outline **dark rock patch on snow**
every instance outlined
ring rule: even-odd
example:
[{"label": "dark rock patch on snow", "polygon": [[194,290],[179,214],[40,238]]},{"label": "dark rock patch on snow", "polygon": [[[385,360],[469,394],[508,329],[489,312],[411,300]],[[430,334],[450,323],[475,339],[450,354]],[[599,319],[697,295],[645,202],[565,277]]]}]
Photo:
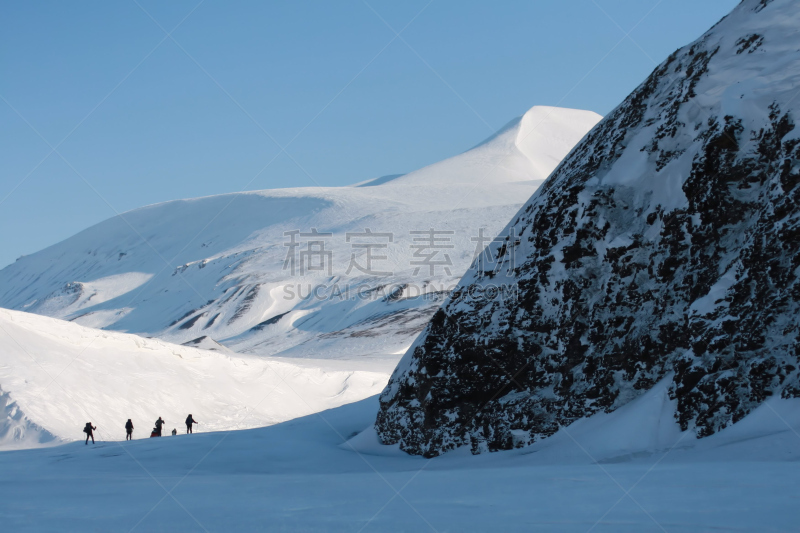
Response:
[{"label": "dark rock patch on snow", "polygon": [[[493,268],[468,273],[400,363],[383,394],[376,426],[381,440],[415,454],[433,456],[466,444],[476,453],[522,446],[551,435],[575,419],[615,410],[671,375],[670,396],[678,401],[675,416],[681,427],[704,437],[740,420],[771,395],[800,397],[800,133],[795,123],[799,113],[800,15],[796,1],[745,1],[700,39],[670,55],[629,97],[586,136],[510,223],[516,238],[492,245]],[[493,283],[514,285],[516,297],[495,296],[482,290]]]}]

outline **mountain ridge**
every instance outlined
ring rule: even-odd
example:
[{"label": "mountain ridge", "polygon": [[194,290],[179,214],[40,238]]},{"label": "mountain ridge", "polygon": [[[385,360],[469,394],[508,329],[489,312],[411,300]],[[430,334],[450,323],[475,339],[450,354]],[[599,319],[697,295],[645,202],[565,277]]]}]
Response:
[{"label": "mountain ridge", "polygon": [[[472,268],[402,359],[383,394],[376,426],[383,443],[396,444],[409,453],[434,456],[463,445],[477,453],[527,445],[550,436],[571,421],[620,408],[672,373],[671,397],[676,400],[675,416],[681,428],[706,437],[741,419],[771,395],[797,397],[800,347],[799,225],[800,135],[794,123],[800,74],[800,17],[794,1],[744,2],[696,41],[675,52],[574,148],[505,228],[505,241],[491,244],[490,266]],[[507,283],[519,290],[513,298],[472,297],[491,285]]]},{"label": "mountain ridge", "polygon": [[[295,188],[235,193],[154,204],[133,210],[91,227],[65,241],[25,257],[0,271],[0,306],[66,319],[88,326],[158,337],[181,345],[204,336],[235,351],[265,355],[351,358],[355,353],[367,360],[383,356],[388,370],[442,301],[437,295],[452,288],[469,265],[476,243],[470,240],[480,232],[493,237],[539,182],[542,173],[559,161],[600,117],[593,112],[535,107],[524,116],[535,115],[551,142],[536,141],[521,149],[517,145],[519,128],[507,130],[472,150],[377,185],[360,187]],[[443,249],[419,250],[420,232],[436,231],[445,240]],[[311,258],[327,262],[323,271],[310,268]],[[322,243],[325,253],[312,251],[312,242]],[[399,286],[404,288],[397,298],[385,297]],[[379,326],[388,328],[380,339],[373,334]],[[340,290],[347,295],[337,300],[330,294]],[[364,268],[370,256],[375,260],[373,269]],[[530,160],[540,158],[537,171]],[[309,299],[312,290],[323,296]],[[384,236],[371,238],[365,230]]]}]

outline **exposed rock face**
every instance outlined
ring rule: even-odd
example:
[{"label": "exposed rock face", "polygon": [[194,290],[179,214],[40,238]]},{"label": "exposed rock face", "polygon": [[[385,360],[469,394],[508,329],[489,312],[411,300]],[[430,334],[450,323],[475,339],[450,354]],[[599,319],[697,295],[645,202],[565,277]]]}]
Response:
[{"label": "exposed rock face", "polygon": [[[383,394],[376,426],[383,443],[398,443],[409,453],[433,456],[462,445],[470,445],[473,453],[511,448],[536,441],[579,418],[620,407],[665,378],[672,378],[671,395],[678,401],[675,416],[681,427],[705,437],[741,419],[770,395],[800,396],[800,129],[794,125],[800,109],[800,4],[795,0],[746,0],[701,38],[671,55],[616,109],[585,137],[520,211],[505,232],[513,237],[489,246],[493,262],[476,263],[400,363]],[[486,292],[487,287],[506,284],[518,288],[516,294]]]}]

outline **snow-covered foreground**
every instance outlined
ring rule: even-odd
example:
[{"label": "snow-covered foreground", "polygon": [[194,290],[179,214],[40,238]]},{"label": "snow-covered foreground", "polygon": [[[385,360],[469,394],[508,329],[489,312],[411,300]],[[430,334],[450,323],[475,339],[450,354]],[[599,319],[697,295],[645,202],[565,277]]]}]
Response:
[{"label": "snow-covered foreground", "polygon": [[[543,530],[548,531],[698,531],[716,528],[741,531],[789,531],[800,521],[800,400],[771,399],[741,422],[702,441],[677,429],[665,380],[643,396],[612,413],[579,420],[552,437],[513,451],[472,457],[464,448],[430,461],[378,443],[374,426],[378,393],[389,376],[381,358],[372,362],[371,370],[338,369],[331,365],[355,363],[304,359],[294,362],[200,350],[120,333],[95,330],[60,320],[0,309],[1,382],[4,386],[3,449],[48,445],[44,448],[0,452],[0,518],[4,530],[26,531],[425,531]],[[196,434],[144,439],[158,415],[183,433],[182,421],[189,411],[201,422]],[[89,419],[97,426],[97,445],[63,441],[82,437],[81,428]],[[136,441],[122,442],[125,419],[134,419]]]},{"label": "snow-covered foreground", "polygon": [[174,428],[183,433],[186,414],[193,413],[201,431],[251,428],[273,424],[365,398],[379,392],[386,383],[390,369],[377,366],[375,371],[344,369],[338,369],[323,361],[324,368],[311,360],[302,360],[303,365],[271,359],[201,350],[136,336],[87,328],[73,323],[27,313],[0,309],[0,405],[5,415],[0,420],[0,450],[58,444],[64,440],[83,439],[82,428],[88,420],[98,427],[97,436],[105,440],[123,440],[125,421],[130,417],[135,425],[134,438],[146,438],[159,415],[167,422],[167,432]]},{"label": "snow-covered foreground", "polygon": [[[429,461],[376,444],[372,427],[377,408],[376,397],[265,428],[90,445],[71,443],[59,447],[0,453],[0,515],[5,530],[14,531],[633,531],[795,531],[800,520],[800,434],[800,401],[771,399],[738,425],[702,440],[670,430],[671,419],[657,422],[666,400],[660,387],[615,413],[583,421],[532,447],[475,457],[460,450]],[[664,432],[658,437],[654,424]]]}]

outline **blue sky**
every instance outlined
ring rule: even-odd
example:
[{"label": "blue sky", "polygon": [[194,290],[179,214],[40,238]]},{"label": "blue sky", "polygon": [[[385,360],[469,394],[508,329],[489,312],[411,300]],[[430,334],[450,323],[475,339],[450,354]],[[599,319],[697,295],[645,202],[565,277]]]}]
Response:
[{"label": "blue sky", "polygon": [[246,2],[140,0],[125,2],[5,2],[0,7],[0,267],[118,213],[155,202],[243,190],[301,186],[338,186],[414,169],[466,150],[534,105],[556,105],[608,113],[672,51],[698,37],[737,4],[737,0],[575,0],[482,2],[463,0]]}]

